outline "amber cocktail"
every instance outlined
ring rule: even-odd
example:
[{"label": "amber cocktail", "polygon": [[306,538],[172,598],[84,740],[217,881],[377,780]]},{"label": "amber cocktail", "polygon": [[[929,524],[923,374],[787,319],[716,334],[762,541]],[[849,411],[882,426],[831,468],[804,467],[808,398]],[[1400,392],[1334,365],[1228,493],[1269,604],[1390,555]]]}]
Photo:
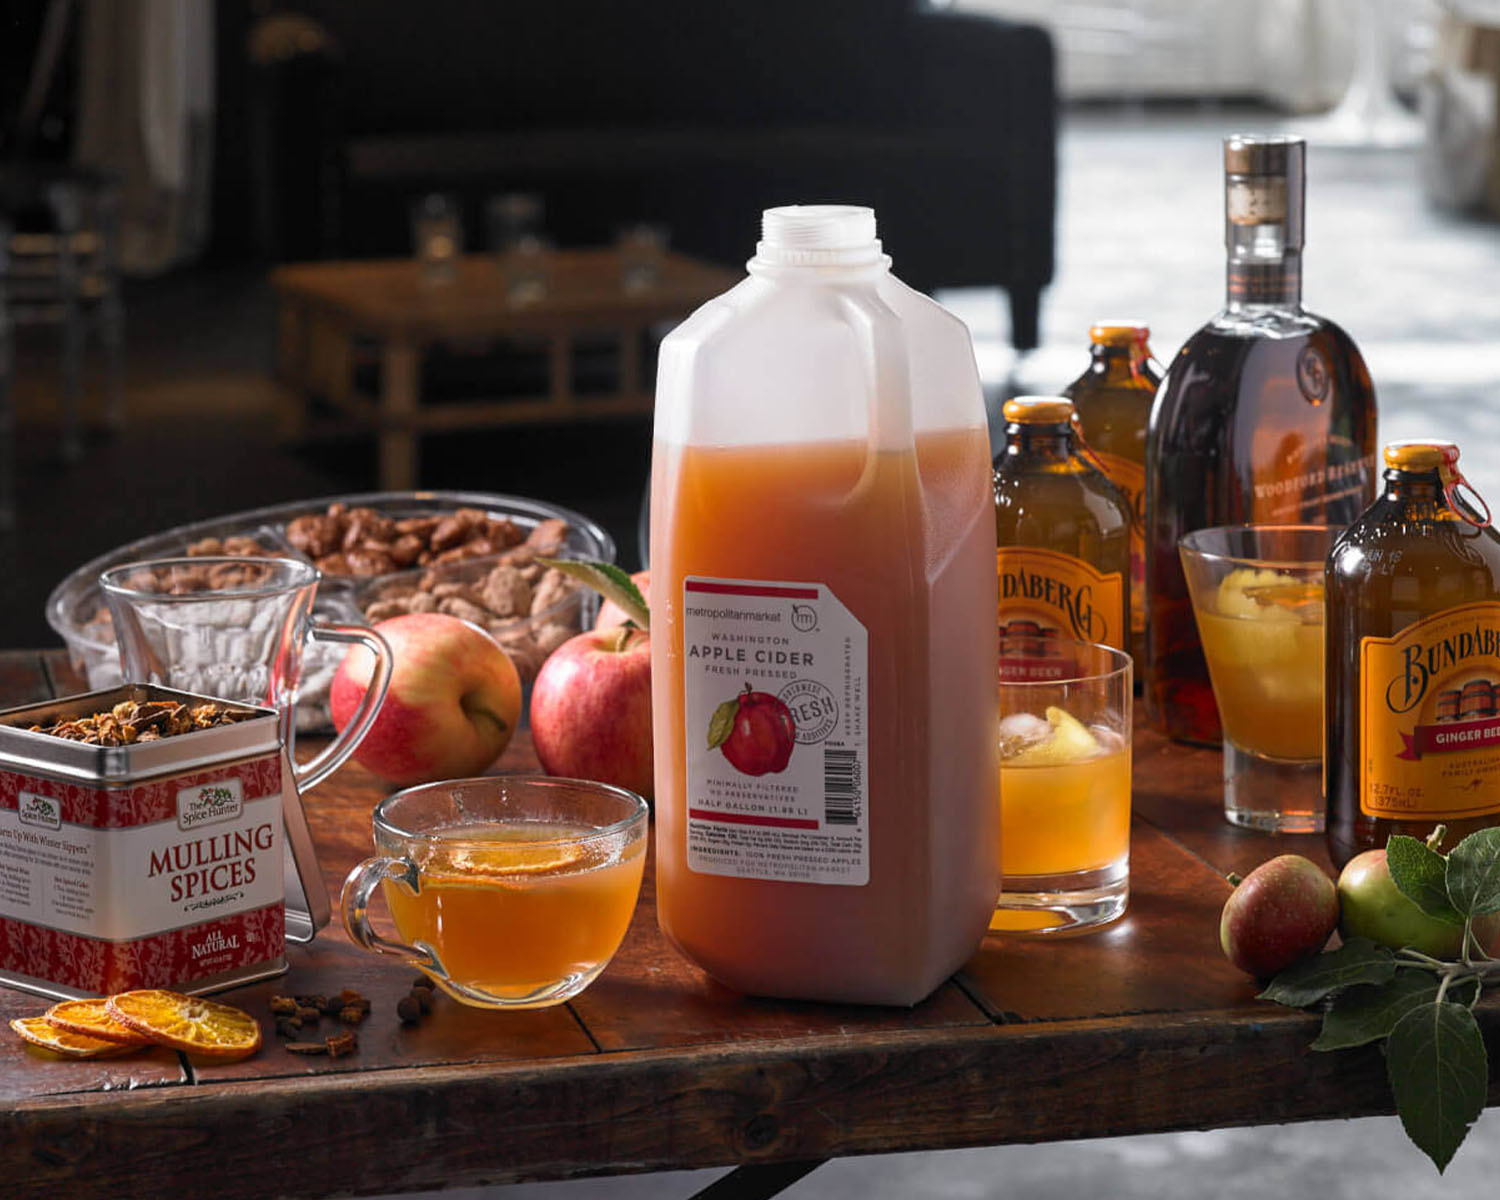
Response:
[{"label": "amber cocktail", "polygon": [[1105,647],[1064,641],[1055,647],[1060,663],[1054,679],[1016,683],[1002,667],[1000,687],[1000,783],[1002,891],[990,927],[991,931],[1052,933],[1074,931],[1111,921],[1123,914],[1127,903],[1130,809],[1132,665],[1128,655]]},{"label": "amber cocktail", "polygon": [[1324,526],[1242,526],[1209,528],[1183,536],[1179,549],[1223,730],[1226,818],[1237,825],[1291,833],[1321,831],[1324,819],[1321,785],[1324,667],[1324,561],[1338,530]]}]

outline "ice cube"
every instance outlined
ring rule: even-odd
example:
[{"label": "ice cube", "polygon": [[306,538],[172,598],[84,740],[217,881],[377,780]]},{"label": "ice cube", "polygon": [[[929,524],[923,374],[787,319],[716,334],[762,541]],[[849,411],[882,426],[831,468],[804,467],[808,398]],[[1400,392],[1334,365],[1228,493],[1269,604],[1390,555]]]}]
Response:
[{"label": "ice cube", "polygon": [[1039,745],[1051,736],[1053,727],[1046,719],[1027,712],[1015,712],[1007,715],[1000,720],[999,729],[1001,758],[1009,758],[1033,746]]}]

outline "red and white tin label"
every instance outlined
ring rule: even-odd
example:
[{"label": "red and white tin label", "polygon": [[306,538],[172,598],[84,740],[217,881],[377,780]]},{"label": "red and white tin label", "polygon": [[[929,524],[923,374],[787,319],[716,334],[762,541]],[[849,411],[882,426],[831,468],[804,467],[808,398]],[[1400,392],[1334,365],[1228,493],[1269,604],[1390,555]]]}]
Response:
[{"label": "red and white tin label", "polygon": [[0,771],[0,969],[95,993],[187,982],[276,959],[285,951],[281,756],[273,755],[120,788],[106,788]]}]

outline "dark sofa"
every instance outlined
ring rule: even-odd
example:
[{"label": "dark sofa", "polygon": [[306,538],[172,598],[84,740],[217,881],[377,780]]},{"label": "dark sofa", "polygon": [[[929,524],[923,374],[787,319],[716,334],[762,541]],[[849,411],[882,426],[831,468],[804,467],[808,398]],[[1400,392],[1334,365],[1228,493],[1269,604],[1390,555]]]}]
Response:
[{"label": "dark sofa", "polygon": [[982,16],[930,9],[914,0],[314,0],[299,7],[328,34],[255,70],[255,119],[260,133],[255,178],[269,251],[279,257],[358,256],[406,252],[410,201],[425,190],[448,190],[464,198],[471,246],[483,243],[483,198],[498,191],[542,192],[549,232],[560,244],[603,243],[625,222],[645,219],[670,226],[673,247],[730,264],[751,254],[763,207],[792,202],[846,201],[873,205],[898,274],[916,287],[1001,286],[1009,293],[1016,346],[1035,346],[1039,295],[1053,272],[1056,126],[1052,47],[1046,31]]}]

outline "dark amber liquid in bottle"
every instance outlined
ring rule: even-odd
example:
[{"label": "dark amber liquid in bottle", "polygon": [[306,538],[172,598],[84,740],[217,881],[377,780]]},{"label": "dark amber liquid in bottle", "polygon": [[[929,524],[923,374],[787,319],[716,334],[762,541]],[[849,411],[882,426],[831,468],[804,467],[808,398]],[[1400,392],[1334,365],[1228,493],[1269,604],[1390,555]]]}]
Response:
[{"label": "dark amber liquid in bottle", "polygon": [[[1500,532],[1463,522],[1445,501],[1438,471],[1412,472],[1392,469],[1385,472],[1386,492],[1343,534],[1330,553],[1326,582],[1325,792],[1327,807],[1326,835],[1331,858],[1340,867],[1362,850],[1383,847],[1392,832],[1425,839],[1438,821],[1430,816],[1408,821],[1368,815],[1361,808],[1361,764],[1367,752],[1396,755],[1400,743],[1366,748],[1361,738],[1360,700],[1365,688],[1361,667],[1363,638],[1389,638],[1424,618],[1480,601],[1500,601]],[[1434,719],[1439,723],[1493,715],[1493,700],[1477,694],[1450,696],[1437,694]],[[1476,829],[1500,823],[1500,811],[1471,819],[1441,819],[1450,829],[1442,847],[1445,851]],[[1442,770],[1441,757],[1434,755],[1434,770]]]},{"label": "dark amber liquid in bottle", "polygon": [[[1161,379],[1160,365],[1151,357],[1144,326],[1136,327],[1138,337],[1126,336],[1127,327],[1101,324],[1092,330],[1091,365],[1061,393],[1073,400],[1087,449],[1106,475],[1124,494],[1131,512],[1131,610],[1132,628],[1129,651],[1138,663],[1144,661],[1146,612],[1145,575],[1145,478],[1146,436],[1152,403]],[[1138,671],[1136,678],[1137,691],[1143,682]]]},{"label": "dark amber liquid in bottle", "polygon": [[1376,432],[1375,398],[1368,372],[1353,342],[1337,325],[1311,314],[1272,312],[1259,319],[1226,311],[1192,337],[1172,362],[1151,416],[1147,486],[1147,635],[1146,700],[1153,725],[1175,738],[1215,746],[1221,742],[1220,723],[1176,546],[1181,536],[1198,528],[1245,523],[1304,523],[1346,525],[1357,517],[1373,496]]},{"label": "dark amber liquid in bottle", "polygon": [[[1121,605],[1117,613],[1099,614],[1106,618],[1104,642],[1129,652],[1130,511],[1125,497],[1102,473],[1077,452],[1070,424],[1008,424],[1007,445],[994,464],[997,545],[1002,549],[1025,547],[1054,552],[1081,561],[1103,575],[1118,577]],[[1065,637],[1087,641],[1100,640],[1101,635],[1088,629],[1062,627]],[[1002,624],[1006,604],[1002,579]]]}]

